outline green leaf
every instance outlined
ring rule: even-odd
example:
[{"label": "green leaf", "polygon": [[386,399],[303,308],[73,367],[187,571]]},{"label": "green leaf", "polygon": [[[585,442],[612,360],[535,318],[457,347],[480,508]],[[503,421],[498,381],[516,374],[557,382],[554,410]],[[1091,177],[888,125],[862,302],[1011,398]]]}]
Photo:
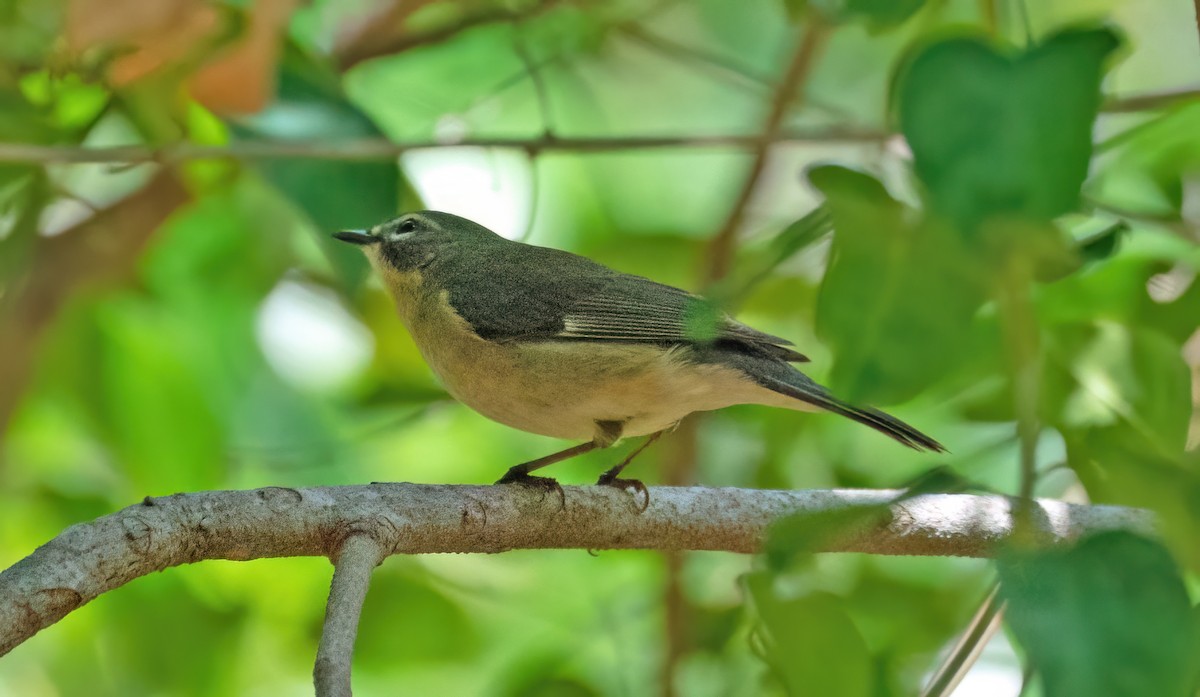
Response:
[{"label": "green leaf", "polygon": [[377,670],[403,663],[425,664],[470,659],[480,651],[480,637],[464,607],[437,589],[437,579],[426,573],[414,573],[412,569],[388,565],[375,572],[366,601],[360,627],[356,660],[369,669]]},{"label": "green leaf", "polygon": [[684,332],[686,337],[690,340],[701,343],[707,343],[716,339],[720,332],[723,316],[722,310],[714,303],[706,299],[695,299],[686,305],[683,316]]},{"label": "green leaf", "polygon": [[793,598],[784,597],[776,587],[773,575],[759,571],[744,578],[760,624],[765,660],[790,695],[857,697],[872,694],[873,674],[871,659],[866,642],[844,608],[842,600],[830,593],[816,592]]},{"label": "green leaf", "polygon": [[1200,553],[1194,542],[1200,534],[1200,469],[1185,450],[1191,415],[1190,370],[1182,359],[1180,345],[1156,332],[1111,323],[1102,323],[1083,336],[1088,339],[1065,352],[1057,343],[1050,357],[1061,372],[1068,389],[1053,422],[1059,424],[1067,446],[1067,460],[1094,502],[1144,507],[1157,513],[1164,538],[1191,569],[1200,569]]},{"label": "green leaf", "polygon": [[1187,592],[1172,557],[1160,544],[1126,532],[1109,532],[1090,537],[1071,549],[1009,553],[998,560],[1002,592],[1008,603],[1007,617],[1013,632],[1042,677],[1046,697],[1141,697],[1147,695],[1170,697],[1187,695],[1196,671],[1191,662],[1194,638]]},{"label": "green leaf", "polygon": [[872,28],[881,29],[901,24],[917,12],[925,4],[925,0],[845,0],[840,14],[843,19],[860,19],[866,21]]},{"label": "green leaf", "polygon": [[1111,205],[1146,215],[1178,218],[1184,200],[1184,179],[1200,165],[1200,139],[1196,138],[1200,123],[1200,101],[1191,101],[1171,108],[1158,117],[1134,127],[1105,142],[1104,149],[1119,149],[1088,185],[1089,194]]},{"label": "green leaf", "polygon": [[797,24],[805,19],[809,5],[808,0],[782,0],[783,7],[790,22]]},{"label": "green leaf", "polygon": [[835,390],[849,399],[881,404],[907,400],[952,369],[961,359],[970,323],[983,298],[979,274],[971,273],[975,263],[963,251],[960,240],[945,226],[918,217],[917,213],[892,198],[878,181],[865,174],[829,165],[812,170],[808,178],[826,196],[836,228],[829,266],[818,296],[816,329],[831,346],[836,357],[831,378]]},{"label": "green leaf", "polygon": [[[396,160],[360,161],[297,159],[263,161],[259,166],[263,176],[309,216],[314,224],[317,243],[331,260],[345,285],[355,285],[365,277],[366,263],[360,252],[330,239],[330,233],[340,229],[369,227],[396,215],[400,201],[402,184]],[[325,142],[382,137],[380,130],[356,107],[347,101],[335,79],[292,50],[282,63],[277,101],[238,131],[255,138],[308,142]]]},{"label": "green leaf", "polygon": [[1118,221],[1078,241],[1077,246],[1079,255],[1084,263],[1099,261],[1110,257],[1117,252],[1120,241],[1130,232],[1130,225],[1125,221]]},{"label": "green leaf", "polygon": [[790,224],[761,248],[739,250],[740,258],[730,275],[710,288],[706,295],[724,307],[735,305],[775,272],[784,263],[822,239],[833,230],[833,219],[827,206],[820,205],[798,220]]},{"label": "green leaf", "polygon": [[1150,452],[1182,453],[1186,440],[1191,409],[1189,369],[1180,355],[1180,347],[1159,333],[1108,322],[1099,322],[1089,327],[1059,327],[1050,336],[1048,359],[1054,370],[1065,373],[1063,382],[1071,385],[1060,414],[1049,414],[1053,422],[1069,428],[1120,428],[1132,447]]},{"label": "green leaf", "polygon": [[976,38],[955,38],[937,42],[919,51],[901,75],[897,87],[899,125],[913,152],[916,172],[925,185],[932,206],[968,232],[989,217],[1006,214],[1048,220],[1075,209],[1092,151],[1091,129],[1100,101],[1099,86],[1104,60],[1118,45],[1117,37],[1108,29],[1065,31],[1020,54],[999,50]]},{"label": "green leaf", "polygon": [[768,564],[774,570],[782,570],[808,558],[815,553],[827,550],[847,540],[858,537],[879,526],[887,524],[892,519],[888,504],[873,504],[846,507],[812,512],[801,512],[781,518],[772,525],[765,546],[765,553]]}]

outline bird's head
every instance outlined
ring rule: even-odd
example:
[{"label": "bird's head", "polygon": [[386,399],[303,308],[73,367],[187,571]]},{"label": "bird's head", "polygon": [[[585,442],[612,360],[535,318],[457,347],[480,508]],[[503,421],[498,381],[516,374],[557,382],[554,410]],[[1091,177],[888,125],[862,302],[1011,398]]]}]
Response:
[{"label": "bird's head", "polygon": [[483,226],[456,215],[435,211],[421,211],[405,214],[366,230],[345,230],[332,234],[335,239],[362,247],[365,254],[381,271],[407,272],[421,269],[442,254],[474,247],[503,239]]}]

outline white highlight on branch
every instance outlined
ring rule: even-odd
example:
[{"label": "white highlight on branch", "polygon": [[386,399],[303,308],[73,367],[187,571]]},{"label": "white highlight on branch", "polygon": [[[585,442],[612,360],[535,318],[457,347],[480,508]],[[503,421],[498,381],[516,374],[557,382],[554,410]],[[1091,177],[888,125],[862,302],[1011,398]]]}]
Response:
[{"label": "white highlight on branch", "polygon": [[[243,560],[290,556],[337,556],[348,539],[366,536],[378,544],[383,554],[450,553],[492,553],[521,548],[712,550],[746,553],[758,551],[769,523],[790,513],[824,511],[893,501],[900,492],[883,490],[814,490],[788,491],[667,487],[650,488],[651,505],[639,515],[635,498],[609,487],[565,487],[566,505],[561,509],[557,498],[515,486],[424,485],[397,483],[301,489],[269,488],[247,491],[214,491],[154,498],[90,522],[72,526],[0,575],[0,655],[101,594],[141,576],[173,566],[209,559]],[[834,550],[898,555],[989,556],[1011,531],[1015,500],[1008,497],[936,494],[915,497],[893,505],[890,522],[839,540]],[[1036,533],[1048,543],[1066,542],[1085,534],[1116,528],[1152,532],[1152,516],[1146,511],[1110,506],[1084,506],[1039,499],[1030,517]]]}]

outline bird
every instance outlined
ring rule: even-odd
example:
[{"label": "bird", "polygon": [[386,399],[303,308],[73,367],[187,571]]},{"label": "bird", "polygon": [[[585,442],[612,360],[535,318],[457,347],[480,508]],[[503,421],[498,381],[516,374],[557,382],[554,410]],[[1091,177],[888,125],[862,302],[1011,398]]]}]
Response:
[{"label": "bird", "polygon": [[647,436],[646,441],[600,477],[597,483],[643,495],[646,507],[650,497],[642,481],[619,476],[637,455],[687,415],[743,403],[807,411],[828,411],[862,423],[915,450],[945,452],[941,443],[887,413],[841,400],[792,365],[809,361],[789,341],[742,324],[700,295],[611,268],[570,252],[507,239],[471,220],[444,212],[425,210],[404,214],[370,228],[334,232],[335,239],[360,247],[392,297],[399,315],[424,359],[452,397],[486,417],[519,430],[582,443],[511,467],[496,484],[517,484],[564,493],[555,479],[530,474],[544,467],[627,438]]}]

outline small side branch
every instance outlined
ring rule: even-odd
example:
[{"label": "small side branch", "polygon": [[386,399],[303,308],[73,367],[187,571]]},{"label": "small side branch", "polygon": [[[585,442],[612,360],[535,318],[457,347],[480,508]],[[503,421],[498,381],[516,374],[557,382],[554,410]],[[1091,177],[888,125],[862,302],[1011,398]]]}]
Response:
[{"label": "small side branch", "polygon": [[[293,556],[340,557],[348,531],[368,531],[384,555],[432,553],[493,553],[516,549],[620,549],[758,551],[771,522],[790,514],[836,510],[858,505],[891,504],[890,521],[846,539],[827,550],[882,554],[987,557],[1012,533],[1016,499],[993,495],[924,495],[893,503],[900,492],[885,490],[812,490],[786,491],[684,487],[651,487],[649,508],[638,514],[638,500],[609,486],[564,487],[566,504],[518,486],[424,485],[399,483],[301,489],[269,488],[247,491],[214,491],[153,498],[104,517],[69,528],[0,575],[0,655],[105,592],[153,572],[206,559],[244,560]],[[1086,506],[1036,499],[1030,510],[1030,527],[1036,538],[1049,544],[1068,542],[1085,534],[1114,529],[1154,530],[1148,511],[1110,506]]]},{"label": "small side branch", "polygon": [[346,538],[334,563],[335,567],[314,669],[315,694],[319,697],[351,697],[351,661],[363,604],[368,590],[372,571],[384,559],[384,549],[374,537],[366,533],[355,533]]}]

